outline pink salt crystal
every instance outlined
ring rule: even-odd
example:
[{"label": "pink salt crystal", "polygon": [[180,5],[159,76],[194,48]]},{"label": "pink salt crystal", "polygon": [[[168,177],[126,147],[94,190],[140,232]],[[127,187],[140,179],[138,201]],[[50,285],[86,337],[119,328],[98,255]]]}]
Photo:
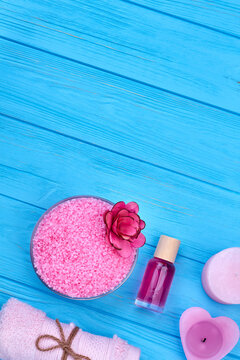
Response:
[{"label": "pink salt crystal", "polygon": [[127,258],[121,257],[106,239],[106,227],[103,216],[106,211],[112,208],[111,204],[101,199],[90,197],[80,197],[78,198],[72,198],[58,204],[45,214],[39,223],[33,239],[33,262],[37,273],[45,284],[54,290],[70,297],[79,298],[85,298],[96,297],[112,290],[120,284],[126,277],[130,271],[135,259],[136,250]]}]

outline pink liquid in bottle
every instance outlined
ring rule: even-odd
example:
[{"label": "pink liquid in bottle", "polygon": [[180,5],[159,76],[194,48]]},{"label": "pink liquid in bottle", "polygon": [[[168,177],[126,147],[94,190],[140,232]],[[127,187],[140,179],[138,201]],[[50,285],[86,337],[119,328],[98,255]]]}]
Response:
[{"label": "pink liquid in bottle", "polygon": [[168,295],[172,282],[175,271],[174,263],[178,250],[180,244],[179,240],[166,236],[161,236],[160,240],[157,247],[153,258],[148,262],[143,278],[135,303],[136,305],[153,311],[162,312],[167,299]]}]

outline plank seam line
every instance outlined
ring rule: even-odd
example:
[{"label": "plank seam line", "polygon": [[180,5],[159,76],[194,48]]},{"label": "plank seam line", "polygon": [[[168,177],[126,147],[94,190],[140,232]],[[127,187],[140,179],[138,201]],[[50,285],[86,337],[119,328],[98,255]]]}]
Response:
[{"label": "plank seam line", "polygon": [[[181,337],[158,329],[153,328],[144,324],[139,323],[130,319],[126,318],[116,315],[116,313],[109,313],[99,308],[92,307],[88,305],[81,304],[82,307],[82,305],[87,309],[91,308],[90,309],[99,313],[100,314],[106,315],[114,318],[123,320],[129,323],[129,322],[133,324],[150,330],[158,333],[162,333],[163,335],[167,335],[174,338],[178,339]],[[48,295],[52,297],[56,297],[57,296],[50,291],[45,291],[42,289],[40,289],[29,284],[22,282],[18,280],[14,280],[5,276],[1,275],[0,274],[0,278],[4,279],[13,283],[16,283],[22,286],[25,286],[32,289],[39,291]],[[66,299],[62,298],[64,297],[59,296],[59,300],[64,301],[64,303]]]},{"label": "plank seam line", "polygon": [[235,359],[239,359],[240,357],[237,355],[233,354],[229,353],[231,354],[228,354],[228,357]]},{"label": "plank seam line", "polygon": [[[239,40],[240,36],[224,30],[218,29],[216,28],[196,21],[190,20],[181,16],[172,14],[166,11],[161,10],[152,8],[152,7],[138,3],[135,2],[130,0],[121,0],[122,2],[151,11],[159,14],[165,16],[191,24],[205,29],[219,33],[223,35],[231,37]],[[49,22],[42,19],[41,20],[41,21],[58,26],[60,26],[57,24],[52,23],[54,22]],[[4,9],[4,7],[0,7],[9,12],[17,13],[18,15],[17,11],[10,10],[8,9]],[[68,27],[61,25],[59,25],[63,28],[69,29]],[[27,21],[18,18],[13,18],[18,20]],[[29,17],[33,18],[37,17],[31,16]],[[73,31],[74,29],[69,28]]]},{"label": "plank seam line", "polygon": [[166,89],[160,87],[156,85],[150,84],[140,80],[132,78],[123,74],[119,74],[113,71],[102,68],[101,67],[86,63],[79,60],[74,59],[64,55],[58,54],[48,50],[39,48],[39,47],[32,45],[16,40],[4,36],[0,36],[0,40],[1,39],[23,46],[45,53],[49,55],[55,56],[65,60],[73,62],[92,69],[107,73],[107,74],[130,81],[130,82],[134,82],[143,86],[149,87],[167,94],[175,96],[179,98],[182,98],[195,103],[221,111],[240,117],[240,113],[232,110],[221,107],[217,105],[211,104],[201,100],[193,98],[187,95],[185,95]]},{"label": "plank seam line", "polygon": [[[106,38],[99,36],[95,35],[97,34],[91,35],[86,32],[80,31],[77,29],[71,28],[64,25],[63,24],[59,25],[58,23],[54,23],[53,21],[48,21],[41,18],[37,19],[41,21],[41,22],[65,29],[72,32],[73,31],[80,34],[89,36],[95,38],[99,40],[106,41]],[[139,49],[127,45],[121,44],[118,43],[118,42],[111,40],[108,39],[109,42],[116,45],[120,45],[124,48],[137,51],[139,52]],[[43,26],[39,24],[19,18],[8,15],[6,15],[2,13],[2,15],[24,22],[34,25],[39,26]],[[0,7],[0,9],[4,9],[6,11],[15,13],[19,16],[18,12]],[[61,33],[68,35],[68,34],[61,31],[57,29],[47,28],[50,30],[54,30]],[[28,17],[32,18],[36,20],[35,16],[28,15]],[[142,53],[144,53],[148,54],[148,52],[141,50]],[[91,42],[92,43],[98,45],[97,43]],[[87,39],[81,38],[85,41]]]},{"label": "plank seam line", "polygon": [[11,170],[17,171],[23,173],[31,175],[39,178],[50,182],[56,184],[56,182],[49,179],[49,178],[39,175],[37,175],[29,171],[24,170],[20,170],[15,167],[10,166],[5,164],[0,163],[0,168],[3,167],[3,168],[7,168]]},{"label": "plank seam line", "polygon": [[5,194],[1,193],[0,192],[0,196],[5,197],[9,199],[14,200],[19,202],[30,206],[33,207],[37,208],[41,210],[46,211],[47,209],[31,203],[25,201],[20,199],[15,198]]},{"label": "plank seam line", "polygon": [[239,40],[240,38],[240,36],[236,35],[233,34],[226,31],[222,30],[206,25],[196,22],[192,20],[187,19],[183,17],[176,15],[160,10],[152,8],[149,6],[141,4],[139,4],[133,1],[129,0],[120,0],[125,3],[126,3],[154,12],[179,20],[198,26],[221,34],[235,38]]},{"label": "plank seam line", "polygon": [[1,112],[0,111],[0,115],[8,118],[25,124],[54,134],[59,135],[78,142],[100,149],[125,158],[139,162],[146,165],[152,166],[159,169],[163,170],[167,172],[175,174],[191,180],[200,182],[207,185],[236,194],[240,195],[240,192],[220,185],[209,182],[206,180],[200,179],[190,175],[185,174],[175,170],[169,169],[163,166],[138,158],[120,152],[112,149],[109,149],[103,146],[96,144],[90,142],[76,137],[71,135],[65,134],[59,131],[47,128],[37,124],[32,123],[28,121],[20,119],[10,115],[5,114]]}]

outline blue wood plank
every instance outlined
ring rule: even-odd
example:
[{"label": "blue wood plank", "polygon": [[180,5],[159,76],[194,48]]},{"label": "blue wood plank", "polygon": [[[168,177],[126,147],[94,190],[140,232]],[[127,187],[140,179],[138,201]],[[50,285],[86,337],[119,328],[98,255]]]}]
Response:
[{"label": "blue wood plank", "polygon": [[[5,210],[0,222],[3,230],[2,235],[3,264],[1,268],[3,299],[10,295],[16,296],[48,311],[56,317],[58,310],[69,306],[63,320],[72,318],[90,331],[96,332],[96,325],[102,334],[108,335],[110,331],[115,331],[143,349],[143,360],[155,355],[153,351],[159,351],[163,359],[172,358],[179,359],[183,358],[178,332],[178,321],[181,313],[189,306],[204,306],[214,315],[224,314],[232,317],[240,324],[238,307],[218,305],[207,297],[200,284],[200,275],[204,262],[215,252],[225,247],[238,245],[238,231],[239,215],[235,210],[239,201],[234,193],[177,175],[173,175],[166,171],[146,164],[138,165],[135,161],[61,135],[13,120],[1,118],[1,145],[2,153],[7,155],[8,165],[2,165],[0,169],[0,185],[6,196],[1,196],[1,208]],[[50,294],[35,276],[30,262],[29,251],[30,235],[35,223],[44,210],[62,197],[85,192],[103,196],[115,201],[123,198],[127,200],[138,199],[142,216],[146,221],[147,245],[141,250],[138,264],[131,278],[117,293],[95,302],[81,306],[74,302],[66,302]],[[162,232],[177,236],[183,241],[177,263],[177,272],[165,313],[161,318],[135,308],[134,300],[147,260],[152,256],[158,237]],[[240,354],[238,346],[232,353],[237,359]],[[97,323],[102,318],[101,328]],[[109,327],[111,319],[115,323]],[[87,168],[88,177],[84,176]],[[18,197],[18,202],[11,197]],[[152,177],[146,177],[150,172]],[[223,222],[225,227],[219,227]],[[86,306],[89,312],[86,316]],[[94,320],[89,321],[88,316]]]},{"label": "blue wood plank", "polygon": [[239,125],[240,117],[236,115],[187,100],[144,85],[93,69],[32,49],[3,40],[0,52],[1,66],[5,81],[0,84],[1,91],[2,111],[8,115],[27,121],[112,150],[172,171],[238,192],[240,191],[239,170],[240,152],[239,147],[240,129]]},{"label": "blue wood plank", "polygon": [[[218,33],[206,28],[201,28],[188,22],[174,18],[128,3],[116,0],[112,2],[95,1],[91,2],[69,0],[60,6],[58,1],[46,2],[18,0],[17,7],[13,5],[16,1],[5,4],[6,10],[2,9],[2,35],[15,41],[47,51],[91,67],[96,67],[104,71],[117,74],[122,77],[134,79],[139,82],[146,83],[158,88],[234,111],[240,112],[239,103],[239,69],[240,57],[239,53],[240,39]],[[13,7],[14,14],[10,14]]]},{"label": "blue wood plank", "polygon": [[[134,197],[143,208],[142,216],[146,217],[147,213],[151,213],[151,221],[154,225],[151,244],[155,244],[159,233],[158,216],[166,219],[166,227],[160,230],[170,233],[172,226],[180,226],[179,232],[173,231],[177,237],[187,236],[186,247],[184,254],[196,260],[205,262],[213,251],[220,250],[222,246],[227,246],[230,241],[237,246],[238,223],[239,215],[237,209],[239,197],[233,192],[168,171],[145,163],[140,163],[134,160],[65,136],[27,124],[1,117],[2,130],[1,143],[2,154],[6,154],[5,164],[3,159],[1,169],[2,184],[3,194],[25,201],[43,209],[47,208],[60,198],[86,192],[90,194],[102,195],[115,201],[124,196],[129,200]],[[211,239],[213,236],[212,250],[209,251],[209,243],[200,241],[203,232],[207,230],[211,231]],[[225,223],[225,229],[218,229],[221,234],[214,235],[219,223]],[[206,217],[206,213],[211,213],[211,220]],[[34,191],[28,192],[31,183]],[[85,176],[86,168],[89,176]],[[190,225],[195,227],[189,229]],[[227,236],[229,230],[231,235]]]},{"label": "blue wood plank", "polygon": [[[240,192],[239,169],[240,160],[239,89],[239,4],[237,0],[201,1],[182,0],[154,2],[150,0],[98,1],[66,0],[60,1],[11,0],[0,3],[2,45],[0,49],[1,75],[0,109],[5,115],[0,115],[0,254],[0,306],[12,295],[43,310],[54,319],[61,314],[61,321],[74,321],[85,330],[110,337],[115,333],[142,349],[142,360],[172,359],[180,360],[185,358],[181,346],[178,329],[179,317],[186,308],[192,306],[203,306],[214,316],[223,315],[230,316],[240,325],[239,306],[227,306],[216,303],[207,297],[201,286],[200,277],[204,263],[214,253],[228,246],[239,246],[239,196]],[[74,194],[90,194],[102,196],[111,200],[136,200],[140,205],[141,215],[147,224],[146,231],[147,243],[140,253],[137,265],[131,277],[117,292],[96,301],[75,302],[58,297],[45,288],[34,273],[29,256],[29,243],[32,230],[37,220],[46,209],[58,200]],[[158,238],[163,233],[177,237],[183,240],[176,263],[177,270],[165,312],[161,316],[136,308],[134,301],[147,261],[152,257]],[[225,359],[240,359],[240,343]]]},{"label": "blue wood plank", "polygon": [[195,1],[189,0],[182,0],[180,1],[176,0],[172,1],[166,0],[157,1],[153,0],[122,0],[122,1],[154,11],[160,12],[166,16],[171,16],[178,19],[192,23],[198,26],[201,32],[201,27],[205,27],[211,30],[239,38],[240,36],[240,24],[239,20],[240,10],[240,5],[238,0],[221,1],[217,0],[210,1],[206,0]]}]

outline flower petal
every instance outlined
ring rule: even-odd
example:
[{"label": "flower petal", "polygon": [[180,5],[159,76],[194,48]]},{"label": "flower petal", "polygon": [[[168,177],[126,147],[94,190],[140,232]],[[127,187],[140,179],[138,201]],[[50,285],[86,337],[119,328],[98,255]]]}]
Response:
[{"label": "flower petal", "polygon": [[139,207],[137,203],[133,202],[128,202],[130,203],[126,204],[125,208],[131,212],[136,213],[138,213],[139,209]]},{"label": "flower petal", "polygon": [[114,233],[118,235],[118,219],[116,219],[113,223],[111,229]]},{"label": "flower petal", "polygon": [[138,224],[140,223],[140,219],[139,215],[138,215],[135,213],[130,213],[129,216],[135,220]]},{"label": "flower petal", "polygon": [[126,258],[130,256],[134,250],[131,245],[128,241],[124,241],[123,244],[123,246],[121,250],[117,250],[118,254],[123,257]]},{"label": "flower petal", "polygon": [[109,229],[107,229],[105,237],[108,243],[109,241],[111,244],[109,236],[110,234],[110,233]]},{"label": "flower petal", "polygon": [[125,238],[125,236],[130,237],[136,237],[138,232],[138,228],[136,228],[132,226],[122,225],[121,227],[120,225],[119,231],[119,235],[120,235]]},{"label": "flower petal", "polygon": [[143,230],[144,229],[146,225],[144,221],[140,219],[140,229]]},{"label": "flower petal", "polygon": [[142,247],[145,244],[146,240],[145,236],[141,233],[140,233],[138,237],[131,242],[131,245],[136,248]]},{"label": "flower petal", "polygon": [[119,218],[125,216],[123,217],[129,216],[129,211],[125,209],[122,209],[118,212],[117,217]]},{"label": "flower petal", "polygon": [[123,246],[123,242],[124,243],[126,242],[120,238],[115,234],[111,231],[110,230],[109,238],[110,242],[113,246],[115,249],[120,250],[121,250]]},{"label": "flower petal", "polygon": [[107,227],[110,228],[112,224],[113,216],[111,211],[107,211],[104,216],[104,220]]},{"label": "flower petal", "polygon": [[131,237],[127,235],[122,234],[118,235],[123,239],[129,241],[131,241]]},{"label": "flower petal", "polygon": [[125,208],[126,205],[125,204],[123,201],[119,201],[121,202],[117,202],[113,207],[111,210],[112,213],[114,217],[115,217],[120,210]]},{"label": "flower petal", "polygon": [[[129,225],[133,226],[131,225],[135,226],[135,223],[137,227],[138,225],[138,224],[135,220],[135,219],[128,215],[124,216],[118,216],[118,226],[125,224],[123,225]],[[129,211],[128,214],[130,214]]]},{"label": "flower petal", "polygon": [[132,218],[128,217],[122,217],[118,222],[118,230],[119,234],[124,235],[131,236],[136,236],[137,233],[139,229],[138,223],[135,222]]}]

